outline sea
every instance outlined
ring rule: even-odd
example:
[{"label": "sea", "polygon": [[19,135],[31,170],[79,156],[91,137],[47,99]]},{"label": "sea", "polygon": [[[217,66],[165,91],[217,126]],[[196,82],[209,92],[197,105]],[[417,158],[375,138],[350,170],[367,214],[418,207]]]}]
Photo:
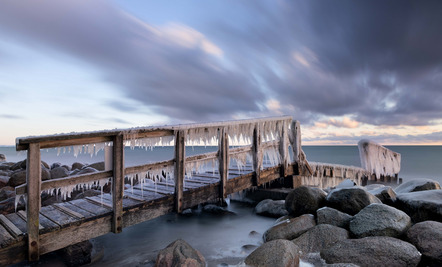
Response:
[{"label": "sea", "polygon": [[[203,212],[192,216],[183,216],[175,214],[168,214],[152,220],[123,229],[123,233],[117,234],[110,233],[94,239],[94,262],[87,266],[153,266],[155,258],[159,251],[178,238],[183,239],[204,255],[209,266],[242,266],[242,262],[247,255],[262,243],[262,234],[273,225],[275,219],[255,215],[251,206],[233,201],[228,201],[228,209],[232,214],[219,215],[209,214]],[[442,175],[439,169],[442,165],[442,146],[385,146],[390,149],[401,154],[401,169],[399,176],[404,182],[413,179],[426,178],[433,179],[442,184]],[[308,161],[348,165],[361,167],[357,146],[302,146]],[[157,147],[153,149],[132,148],[126,147],[125,152],[125,166],[131,166],[165,160],[173,158],[173,147]],[[75,157],[73,151],[65,150],[50,149],[41,151],[42,159],[50,165],[56,162],[69,165],[75,162],[92,163],[104,160],[104,152],[100,151],[92,156],[86,153],[82,153]],[[26,158],[26,152],[16,152],[13,146],[0,146],[0,154],[4,154],[9,162],[16,162]],[[65,266],[56,254],[49,254],[41,258],[39,265],[44,266]],[[217,147],[207,146],[186,147],[186,155],[192,155],[209,152],[216,151]],[[27,266],[25,262],[15,266]],[[302,263],[303,266],[311,266],[307,263]]]}]

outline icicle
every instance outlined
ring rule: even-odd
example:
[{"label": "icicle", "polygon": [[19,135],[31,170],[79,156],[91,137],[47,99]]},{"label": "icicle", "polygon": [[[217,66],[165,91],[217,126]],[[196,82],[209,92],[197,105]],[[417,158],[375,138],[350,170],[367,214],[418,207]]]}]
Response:
[{"label": "icicle", "polygon": [[200,160],[188,162],[186,162],[185,170],[186,174],[187,177],[191,178],[193,173],[203,173],[218,168],[218,161],[215,159],[207,159],[205,160]]},{"label": "icicle", "polygon": [[240,153],[237,153],[230,155],[230,159],[234,161],[238,169],[238,172],[241,172],[244,168],[247,163],[248,162],[252,162],[252,155],[250,151],[246,152]]},{"label": "icicle", "polygon": [[401,156],[399,153],[392,151],[374,142],[367,140],[360,140],[358,145],[362,168],[375,174],[378,180],[381,175],[392,176],[400,172]]}]

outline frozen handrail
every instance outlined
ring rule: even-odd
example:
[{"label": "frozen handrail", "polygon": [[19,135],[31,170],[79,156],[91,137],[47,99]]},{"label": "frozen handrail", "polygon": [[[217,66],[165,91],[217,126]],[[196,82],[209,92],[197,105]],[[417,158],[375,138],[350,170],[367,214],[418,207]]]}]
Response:
[{"label": "frozen handrail", "polygon": [[382,146],[374,142],[369,140],[364,139],[360,141],[359,140],[358,145],[361,163],[362,168],[376,175],[377,180],[382,176],[393,176],[399,173],[400,169],[401,161],[401,154],[393,151]]}]

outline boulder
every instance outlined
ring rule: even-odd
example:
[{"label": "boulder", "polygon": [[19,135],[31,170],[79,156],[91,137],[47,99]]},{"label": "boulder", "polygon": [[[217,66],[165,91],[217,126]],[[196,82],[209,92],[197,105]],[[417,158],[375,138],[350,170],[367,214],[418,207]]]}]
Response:
[{"label": "boulder", "polygon": [[0,162],[5,162],[6,160],[6,156],[4,154],[0,154]]},{"label": "boulder", "polygon": [[72,166],[71,170],[80,169],[82,169],[85,165],[81,163],[77,162],[76,162],[72,164]]},{"label": "boulder", "polygon": [[416,247],[422,254],[422,258],[421,265],[426,266],[442,266],[442,223],[434,221],[426,221],[415,224],[407,231],[407,238],[409,242],[416,246]]},{"label": "boulder", "polygon": [[[22,161],[16,162],[16,163],[11,166],[10,165],[10,170],[17,171],[15,170],[24,169],[26,168],[26,160],[24,160]],[[23,166],[25,167],[22,167]]]},{"label": "boulder", "polygon": [[329,264],[336,263],[352,263],[361,266],[416,266],[419,264],[421,257],[421,253],[411,244],[401,240],[392,237],[380,236],[374,237],[367,237],[359,239],[349,239],[340,241],[328,248],[324,249],[320,252],[321,257]]},{"label": "boulder", "polygon": [[51,177],[52,179],[61,178],[69,176],[69,171],[63,167],[59,166],[57,167],[55,167],[50,170]]},{"label": "boulder", "polygon": [[325,206],[325,199],[327,195],[322,189],[313,187],[301,186],[291,191],[286,198],[285,203],[286,208],[290,215],[296,217],[305,214],[315,214],[316,210],[324,206]]},{"label": "boulder", "polygon": [[259,247],[254,251],[245,259],[245,263],[247,266],[260,267],[295,267],[299,266],[299,259],[298,248],[293,242],[286,240],[278,239],[265,243]]},{"label": "boulder", "polygon": [[2,201],[0,201],[0,214],[4,215],[12,213],[16,212],[15,211],[15,197],[10,197],[12,198],[8,198]]},{"label": "boulder", "polygon": [[[97,169],[95,169],[91,167],[85,167],[79,171],[78,170],[78,174],[77,172],[76,175],[80,175],[85,174],[98,172]],[[72,172],[71,175],[73,175]]]},{"label": "boulder", "polygon": [[26,170],[20,170],[13,172],[8,182],[8,185],[12,187],[15,187],[26,183]]},{"label": "boulder", "polygon": [[440,184],[436,181],[431,179],[427,179],[421,178],[423,179],[413,179],[404,183],[395,188],[395,192],[399,194],[400,193],[405,193],[421,191],[439,189],[441,189]]},{"label": "boulder", "polygon": [[368,190],[366,190],[378,198],[383,203],[389,205],[393,205],[396,200],[396,194],[394,190],[389,186],[382,186],[384,187],[379,187],[374,189]]},{"label": "boulder", "polygon": [[57,163],[53,163],[50,167],[50,169],[54,169],[55,168],[60,167],[63,165],[59,162],[55,162]]},{"label": "boulder", "polygon": [[8,176],[6,176],[0,175],[0,188],[1,188],[7,185],[9,181],[10,177]]},{"label": "boulder", "polygon": [[354,215],[364,208],[370,204],[375,203],[381,203],[381,201],[373,195],[360,187],[354,187],[350,188],[345,188],[335,189],[330,192],[326,199],[327,206],[334,208],[350,215]]},{"label": "boulder", "polygon": [[258,204],[255,208],[255,212],[256,214],[270,217],[278,218],[282,216],[287,215],[288,213],[285,207],[285,201],[283,200],[275,200],[267,199],[258,203]]},{"label": "boulder", "polygon": [[320,224],[328,224],[347,229],[349,228],[349,222],[354,217],[350,215],[329,207],[324,207],[322,208],[317,210],[316,215],[317,213],[317,223]]},{"label": "boulder", "polygon": [[181,239],[178,239],[170,244],[165,248],[161,250],[157,256],[155,267],[173,267],[186,266],[199,267],[197,266],[205,267],[206,263],[204,258],[200,252],[191,247],[188,243]]},{"label": "boulder", "polygon": [[309,214],[305,214],[298,217],[282,221],[268,229],[264,234],[263,237],[264,242],[266,242],[278,239],[282,239],[291,240],[298,237],[302,234],[316,225],[313,215]]},{"label": "boulder", "polygon": [[302,254],[310,253],[319,252],[323,249],[327,248],[339,241],[344,240],[349,238],[349,232],[342,228],[331,225],[325,224],[321,224],[312,228],[297,238],[291,241],[300,249]]},{"label": "boulder", "polygon": [[0,201],[6,200],[6,199],[10,198],[15,197],[15,192],[14,188],[13,188],[9,186],[6,186],[0,189]]},{"label": "boulder", "polygon": [[97,162],[95,163],[89,164],[88,167],[93,168],[99,171],[104,171],[105,169],[105,163],[103,162]]},{"label": "boulder", "polygon": [[370,236],[382,236],[399,237],[405,233],[411,225],[411,218],[405,213],[397,209],[384,204],[373,203],[363,209],[357,214],[353,218],[350,222],[349,228],[351,233],[356,237],[359,238]]},{"label": "boulder", "polygon": [[378,184],[374,183],[376,184],[370,184],[364,187],[365,190],[369,191],[380,188],[385,187],[385,185],[383,184]]},{"label": "boulder", "polygon": [[71,171],[71,167],[67,165],[62,165],[61,167],[65,168],[66,170]]},{"label": "boulder", "polygon": [[2,162],[4,163],[0,163],[0,171],[9,171],[11,166],[12,166],[16,163],[6,162]]},{"label": "boulder", "polygon": [[414,223],[429,220],[437,221],[442,222],[442,190],[428,190],[424,191],[398,194],[397,199],[395,203],[395,207],[403,211],[409,215]]},{"label": "boulder", "polygon": [[92,245],[92,243],[88,240],[81,242],[64,248],[58,251],[57,251],[67,266],[81,266],[86,264],[91,263]]},{"label": "boulder", "polygon": [[223,207],[213,204],[208,204],[204,206],[203,209],[204,212],[213,214],[220,215],[230,214],[234,215],[235,213],[226,209],[227,208]]}]

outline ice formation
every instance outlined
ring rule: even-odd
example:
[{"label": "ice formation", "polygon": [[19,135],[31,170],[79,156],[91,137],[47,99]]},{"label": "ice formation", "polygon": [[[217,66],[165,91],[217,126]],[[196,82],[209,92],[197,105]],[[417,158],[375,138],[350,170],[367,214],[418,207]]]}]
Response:
[{"label": "ice formation", "polygon": [[139,147],[147,149],[152,149],[157,146],[168,146],[173,145],[174,141],[174,136],[152,137],[143,138],[139,139],[136,138],[136,133],[131,133],[133,134],[128,134],[129,138],[125,141],[125,145],[131,147],[131,149],[134,149],[135,147]]},{"label": "ice formation", "polygon": [[361,163],[362,168],[375,174],[378,180],[381,175],[389,176],[393,176],[400,172],[401,156],[399,153],[392,151],[372,141],[367,140],[363,139],[358,144],[359,152]]},{"label": "ice formation", "polygon": [[234,162],[238,170],[238,172],[240,172],[245,169],[246,164],[252,162],[252,156],[251,151],[246,151],[248,152],[234,153],[230,155],[229,155],[231,162]]},{"label": "ice formation", "polygon": [[[355,182],[360,185],[362,177],[365,176],[370,175],[366,170],[358,167],[336,164],[325,163],[313,162],[309,162],[309,164],[313,170],[313,174],[309,177],[310,181],[306,184],[314,185],[323,188],[329,186],[331,183],[334,187],[337,183],[339,181],[335,179],[337,178],[350,178]],[[327,176],[326,178],[326,169],[331,169],[331,177]],[[337,177],[336,173],[339,171],[341,173],[340,177]],[[349,175],[350,170],[354,174]]]},{"label": "ice formation", "polygon": [[84,153],[86,154],[90,154],[91,157],[95,155],[96,156],[100,150],[104,150],[105,146],[111,146],[113,142],[103,142],[101,143],[90,144],[82,145],[77,145],[65,147],[58,147],[57,150],[57,156],[59,156],[61,152],[66,153],[66,152],[70,153],[72,150],[75,157],[76,157],[80,154]]},{"label": "ice formation", "polygon": [[198,174],[203,173],[209,171],[213,173],[218,170],[218,160],[214,158],[210,159],[211,158],[204,160],[198,160],[186,162],[185,167],[185,169],[186,177],[191,178],[193,173],[194,174]]}]

